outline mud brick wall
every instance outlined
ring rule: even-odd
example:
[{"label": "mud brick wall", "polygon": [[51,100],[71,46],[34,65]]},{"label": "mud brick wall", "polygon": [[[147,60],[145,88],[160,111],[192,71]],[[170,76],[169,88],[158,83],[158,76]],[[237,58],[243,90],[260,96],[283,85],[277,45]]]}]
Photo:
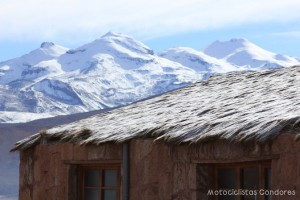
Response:
[{"label": "mud brick wall", "polygon": [[[273,200],[300,200],[300,142],[295,141],[293,135],[281,135],[277,139],[270,143],[263,145],[253,144],[237,144],[220,141],[198,145],[174,145],[158,142],[154,142],[149,139],[139,139],[130,141],[130,200],[210,200],[206,193],[208,187],[213,182],[210,168],[210,164],[217,163],[231,163],[271,159],[272,183],[272,189],[289,190],[295,190],[297,195],[289,196],[272,196]],[[76,184],[73,179],[76,163],[89,161],[102,162],[119,161],[122,166],[122,145],[112,144],[106,144],[98,146],[78,146],[70,144],[48,145],[43,145],[21,152],[20,175],[20,184],[19,199],[22,200],[60,200],[77,199],[76,194]]]},{"label": "mud brick wall", "polygon": [[272,199],[277,200],[285,199],[290,200],[300,200],[300,142],[295,141],[293,135],[280,135],[275,141],[262,145],[253,143],[243,144],[230,143],[222,141],[198,145],[170,145],[163,143],[155,143],[151,140],[135,140],[131,142],[130,149],[131,184],[130,193],[131,200],[150,200],[154,199],[161,200],[210,200],[212,197],[207,196],[207,189],[212,189],[211,186],[214,180],[209,165],[216,163],[230,163],[247,162],[265,160],[271,160],[272,186],[272,190],[296,190],[296,195],[273,196]]},{"label": "mud brick wall", "polygon": [[171,199],[172,194],[173,182],[173,163],[171,159],[169,149],[167,145],[160,143],[155,144],[152,140],[133,140],[130,144],[130,200],[166,200]]},{"label": "mud brick wall", "polygon": [[75,173],[70,173],[75,165],[71,162],[92,161],[105,161],[109,162],[111,160],[115,161],[119,159],[121,163],[122,153],[122,145],[108,144],[97,146],[79,146],[71,144],[45,145],[37,145],[35,148],[20,152],[20,177],[19,200],[66,200],[70,199],[74,200],[76,197],[76,187],[70,187],[70,180],[74,179]]},{"label": "mud brick wall", "polygon": [[271,168],[272,172],[272,189],[291,190],[295,190],[297,195],[287,196],[289,195],[281,196],[273,196],[272,200],[300,200],[300,141],[295,141],[294,137],[290,135],[281,135],[274,142],[272,146],[272,152],[279,155],[279,159],[272,160],[272,164]]}]

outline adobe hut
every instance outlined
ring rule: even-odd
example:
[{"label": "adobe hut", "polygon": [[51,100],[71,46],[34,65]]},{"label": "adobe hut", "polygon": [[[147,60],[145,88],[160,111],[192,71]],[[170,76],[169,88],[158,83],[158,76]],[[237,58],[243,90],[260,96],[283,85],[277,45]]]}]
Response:
[{"label": "adobe hut", "polygon": [[205,82],[201,82],[149,99],[75,122],[50,129],[36,134],[17,143],[13,150],[20,150],[20,181],[19,200],[59,199],[86,200],[168,200],[245,199],[300,200],[300,146],[296,139],[300,137],[300,66],[271,71],[239,73],[215,76]]}]

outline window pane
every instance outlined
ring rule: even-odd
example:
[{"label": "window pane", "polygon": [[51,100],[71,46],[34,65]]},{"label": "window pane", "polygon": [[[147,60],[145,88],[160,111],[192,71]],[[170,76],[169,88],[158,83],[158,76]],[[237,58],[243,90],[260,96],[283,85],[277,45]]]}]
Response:
[{"label": "window pane", "polygon": [[265,168],[264,172],[265,174],[265,189],[271,189],[271,169],[269,168]]},{"label": "window pane", "polygon": [[[259,189],[259,169],[257,168],[243,168],[241,171],[242,184],[242,188],[245,189],[251,190],[255,190]],[[255,195],[246,195],[241,199],[246,200],[256,200],[257,198],[257,196]]]},{"label": "window pane", "polygon": [[87,187],[95,187],[99,186],[99,171],[97,170],[85,170],[85,178],[84,182],[85,180],[84,185]]},{"label": "window pane", "polygon": [[98,189],[85,189],[84,192],[84,200],[99,200],[99,196]]},{"label": "window pane", "polygon": [[235,189],[237,184],[237,178],[236,169],[232,168],[221,168],[219,169],[218,170],[218,183],[219,189]]},{"label": "window pane", "polygon": [[[265,189],[271,189],[271,170],[270,168],[266,168],[264,169],[265,183]],[[272,198],[272,196],[270,195],[266,195],[265,198],[265,200],[271,200]]]},{"label": "window pane", "polygon": [[113,170],[104,170],[104,176],[103,183],[104,187],[113,187],[117,186],[117,171]]},{"label": "window pane", "polygon": [[252,190],[259,189],[259,172],[258,168],[243,168],[242,171],[242,183],[243,189],[248,189]]},{"label": "window pane", "polygon": [[116,200],[117,198],[117,194],[116,190],[103,190],[102,197],[103,200]]}]

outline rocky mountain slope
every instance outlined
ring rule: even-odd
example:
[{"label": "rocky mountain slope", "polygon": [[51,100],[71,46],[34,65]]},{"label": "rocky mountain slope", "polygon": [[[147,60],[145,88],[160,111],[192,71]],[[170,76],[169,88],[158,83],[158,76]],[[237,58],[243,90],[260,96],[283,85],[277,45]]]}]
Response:
[{"label": "rocky mountain slope", "polygon": [[234,39],[224,42],[216,41],[202,51],[195,50],[187,47],[181,47],[170,49],[158,54],[142,43],[125,35],[110,32],[98,39],[75,49],[70,49],[48,42],[42,43],[40,47],[23,56],[0,63],[0,123],[10,122],[23,122],[46,117],[91,111],[123,105],[154,95],[178,88],[193,82],[206,79],[213,74],[234,71],[269,69],[300,64],[298,59],[266,51],[244,39]]}]

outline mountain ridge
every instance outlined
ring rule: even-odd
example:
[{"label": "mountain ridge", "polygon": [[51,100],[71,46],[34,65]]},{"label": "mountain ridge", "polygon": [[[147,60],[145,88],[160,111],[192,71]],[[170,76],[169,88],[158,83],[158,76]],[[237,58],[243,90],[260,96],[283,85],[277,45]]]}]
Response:
[{"label": "mountain ridge", "polygon": [[[40,47],[20,57],[6,61],[0,62],[0,108],[0,122],[11,122],[26,121],[26,114],[29,120],[38,118],[38,114],[45,116],[65,115],[125,105],[135,101],[175,89],[200,80],[204,80],[214,74],[225,73],[235,71],[268,69],[291,66],[300,63],[296,58],[270,52],[261,48],[245,39],[238,38],[227,41],[216,41],[202,51],[186,47],[171,48],[157,54],[149,47],[141,42],[127,35],[111,32],[93,41],[72,50],[50,42],[43,42]],[[9,116],[14,112],[20,112],[13,117]]]}]

